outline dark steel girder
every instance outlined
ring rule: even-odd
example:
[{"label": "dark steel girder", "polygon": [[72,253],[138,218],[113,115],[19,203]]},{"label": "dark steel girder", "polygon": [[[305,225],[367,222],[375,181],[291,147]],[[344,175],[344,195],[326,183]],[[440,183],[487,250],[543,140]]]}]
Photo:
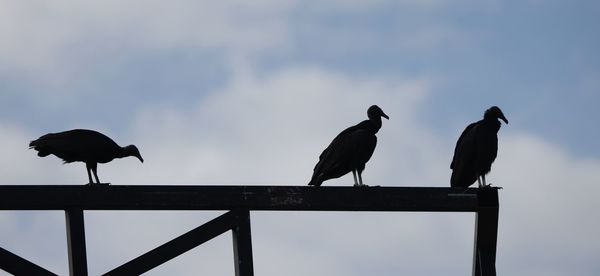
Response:
[{"label": "dark steel girder", "polygon": [[[425,212],[476,212],[473,260],[473,276],[496,276],[495,266],[499,208],[497,188],[482,188],[406,187],[326,187],[288,186],[206,186],[119,186],[39,185],[13,186],[0,186],[0,210],[64,210],[66,215],[67,236],[69,255],[69,269],[71,275],[87,275],[87,268],[84,221],[84,210],[232,210],[110,271],[106,275],[135,275],[143,273],[227,231],[232,230],[235,268],[236,276],[253,276],[253,266],[250,221],[250,210],[295,211],[402,211]],[[25,275],[56,275],[12,253],[0,248],[0,269],[9,271],[33,272]]]}]

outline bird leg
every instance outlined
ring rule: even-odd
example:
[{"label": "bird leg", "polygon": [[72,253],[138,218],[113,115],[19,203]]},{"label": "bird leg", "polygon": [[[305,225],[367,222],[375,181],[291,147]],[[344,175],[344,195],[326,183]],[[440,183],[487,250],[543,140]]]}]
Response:
[{"label": "bird leg", "polygon": [[485,179],[485,175],[482,175],[483,183],[483,187],[489,187],[487,188],[491,187],[491,183],[489,184],[487,184]]},{"label": "bird leg", "polygon": [[354,181],[354,186],[359,186],[358,182],[357,181],[356,171],[354,170],[352,170]]},{"label": "bird leg", "polygon": [[97,172],[97,163],[94,163],[92,167],[92,171],[96,180],[96,182],[97,184],[101,184],[98,177]]},{"label": "bird leg", "polygon": [[364,186],[362,179],[361,173],[359,172],[358,171],[359,186]]},{"label": "bird leg", "polygon": [[[100,183],[97,173],[97,163],[93,162],[95,163],[86,163],[86,165],[88,169],[88,175],[90,183],[87,185],[93,185],[106,184],[108,185],[110,183]],[[96,181],[95,183],[93,182],[91,177],[90,170],[92,174],[93,173],[94,176]]]},{"label": "bird leg", "polygon": [[477,178],[479,186],[479,188],[486,188],[490,187],[491,183],[489,184],[487,184],[485,179],[485,175],[481,175],[481,176]]},{"label": "bird leg", "polygon": [[91,172],[91,165],[90,163],[86,163],[86,170],[88,174],[89,181],[88,185],[90,185],[94,184],[92,179]]},{"label": "bird leg", "polygon": [[[363,183],[361,173],[362,172],[357,172],[358,176],[358,182],[356,185],[356,177],[355,180],[355,185],[353,186],[361,187],[368,186],[364,184]],[[354,170],[353,173],[355,172]]]}]

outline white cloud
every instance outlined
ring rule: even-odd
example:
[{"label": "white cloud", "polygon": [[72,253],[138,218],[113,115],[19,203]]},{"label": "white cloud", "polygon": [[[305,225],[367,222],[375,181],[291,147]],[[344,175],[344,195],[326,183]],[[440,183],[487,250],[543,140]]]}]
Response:
[{"label": "white cloud", "polygon": [[[379,104],[390,117],[380,130],[378,147],[364,174],[365,183],[392,186],[447,186],[450,171],[448,167],[454,143],[423,124],[417,115],[424,106],[420,104],[436,86],[426,78],[419,80],[352,79],[340,74],[316,68],[291,68],[269,75],[257,76],[242,68],[236,70],[231,83],[188,110],[150,106],[140,111],[129,137],[139,146],[146,161],[143,165],[131,158],[99,166],[100,177],[117,185],[132,184],[284,184],[305,185],[320,152],[339,131],[366,118],[366,108],[372,104]],[[473,214],[285,213],[259,213],[253,214],[256,271],[262,275],[279,275],[283,272],[294,271],[286,275],[360,275],[375,271],[380,275],[394,275],[399,271],[412,275],[451,274],[464,274],[470,271],[473,222]],[[520,275],[545,275],[549,270],[563,272],[577,265],[583,274],[593,270],[593,260],[599,256],[600,244],[592,238],[598,229],[597,201],[600,161],[595,159],[582,160],[531,134],[514,132],[511,124],[500,131],[500,152],[488,181],[505,187],[500,193],[501,208],[498,253],[498,271],[505,274]],[[89,214],[88,218],[91,268],[100,273],[208,219],[211,215],[183,214],[156,218],[152,215],[103,215]],[[25,146],[31,138],[27,131],[3,123],[4,143],[12,151],[0,159],[7,181],[20,184],[77,183],[86,179],[84,167],[64,166],[54,157],[39,158]],[[221,270],[221,265],[230,265],[230,243],[225,235],[213,244],[216,254],[200,249],[187,256],[201,256],[218,265],[215,271],[226,274],[229,268]],[[177,261],[152,273],[161,274],[172,269],[180,274],[198,270],[198,264],[185,261]],[[352,185],[352,177],[345,176],[324,185]],[[19,217],[2,216],[5,225],[19,225]],[[8,234],[18,236],[14,230]]]},{"label": "white cloud", "polygon": [[[36,151],[28,149],[29,142],[38,138],[42,134],[38,133],[34,134],[14,124],[6,122],[0,121],[0,143],[3,147],[3,153],[0,159],[0,175],[3,175],[4,184],[13,185],[44,184],[87,183],[87,176],[85,173],[85,165],[77,164],[73,164],[62,166],[62,161],[53,157],[39,159]],[[81,175],[82,178],[76,177]]]},{"label": "white cloud", "polygon": [[[130,260],[218,216],[221,212],[215,212],[163,211],[159,212],[137,211],[110,212],[106,211],[91,211],[86,213],[86,218],[88,257],[91,275],[98,275],[105,273]],[[150,271],[146,275],[192,275],[196,274],[211,275],[233,275],[233,255],[230,231],[227,232],[217,238],[189,251],[175,259],[168,262]]]},{"label": "white cloud", "polygon": [[22,78],[30,78],[30,81],[41,81],[60,87],[74,81],[72,77],[82,70],[87,70],[90,64],[106,59],[119,59],[122,55],[130,56],[150,51],[177,49],[221,49],[232,54],[251,56],[262,51],[285,47],[288,37],[284,16],[293,1],[253,1],[251,5],[244,1],[170,1],[168,6],[161,1],[107,1],[86,3],[62,0],[50,3],[38,2],[4,1],[0,2],[0,36],[3,42],[0,46],[0,71],[7,75]]},{"label": "white cloud", "polygon": [[[448,186],[449,164],[455,137],[441,137],[418,117],[423,102],[436,88],[431,79],[358,79],[315,67],[285,68],[279,72],[257,75],[243,62],[252,61],[256,54],[304,46],[290,43],[289,14],[295,7],[293,1],[180,1],[164,4],[157,1],[45,2],[0,1],[0,72],[5,76],[64,87],[96,60],[129,57],[145,51],[222,49],[235,68],[229,83],[189,108],[144,105],[126,136],[139,146],[146,161],[143,165],[131,157],[99,166],[100,179],[116,184],[306,184],[320,152],[339,131],[366,118],[366,107],[378,103],[390,116],[379,133],[379,145],[364,174],[365,183],[392,186]],[[257,275],[398,275],[464,274],[470,272],[473,214],[253,213],[255,265]],[[506,188],[500,191],[501,204],[498,255],[498,274],[517,275],[582,275],[599,274],[600,243],[594,238],[599,229],[598,203],[600,159],[582,159],[530,133],[511,131],[512,124],[500,130],[500,153],[488,180]],[[216,213],[88,212],[87,217],[90,270],[97,275],[213,217]],[[348,10],[362,11],[380,5],[382,1],[333,2],[318,3],[307,16],[309,32],[324,36],[311,42],[314,46],[324,42],[329,46],[318,50],[351,56],[353,52],[377,48],[373,43],[401,51],[472,44],[470,35],[450,24],[431,23],[394,29],[397,38],[378,43],[373,29],[349,30],[316,23],[313,16]],[[63,275],[67,269],[63,219],[61,212],[0,212],[0,245]],[[56,157],[38,158],[26,143],[42,134],[0,119],[1,173],[5,184],[78,184],[88,182],[83,164],[62,165]],[[154,275],[231,274],[231,242],[229,233],[148,274]],[[52,89],[55,93],[39,93],[30,99],[58,108],[59,102],[73,101],[70,89]],[[445,8],[457,2],[437,1],[406,1],[400,6],[419,10]],[[345,176],[324,185],[352,185],[352,176]],[[483,11],[494,11],[499,5],[496,0],[482,3]],[[587,81],[584,88],[597,86],[597,82]]]},{"label": "white cloud", "polygon": [[[337,133],[347,127],[366,119],[366,109],[372,104],[378,104],[392,117],[391,121],[403,128],[408,127],[414,105],[419,101],[427,84],[424,80],[389,82],[381,80],[350,80],[341,75],[312,68],[301,68],[282,71],[273,75],[260,78],[241,73],[233,79],[232,84],[214,93],[193,110],[179,111],[162,108],[155,110],[151,106],[138,117],[136,140],[148,162],[143,166],[154,172],[163,171],[157,175],[146,175],[140,170],[136,181],[166,183],[175,179],[188,183],[234,183],[303,184],[308,181],[318,155]],[[385,136],[392,124],[386,121],[382,130],[381,147],[388,147],[394,141],[393,137]],[[163,166],[176,167],[177,169],[162,170]],[[280,166],[284,159],[288,166]]]},{"label": "white cloud", "polygon": [[[529,134],[514,134],[502,137],[501,152],[495,165],[494,179],[506,188],[500,192],[501,205],[499,239],[499,271],[506,274],[553,275],[588,274],[594,268],[594,260],[600,256],[600,242],[593,238],[600,229],[600,216],[594,210],[600,209],[600,203],[597,199],[600,188],[597,184],[600,180],[600,159],[582,159],[571,156],[558,145],[549,143]],[[548,274],[550,266],[554,274]]]},{"label": "white cloud", "polygon": [[[51,271],[60,275],[67,275],[67,253],[66,238],[64,224],[64,214],[59,211],[2,211],[0,214],[0,222],[2,226],[0,229],[0,247],[37,264]],[[0,275],[10,275],[1,270],[0,270]]]}]

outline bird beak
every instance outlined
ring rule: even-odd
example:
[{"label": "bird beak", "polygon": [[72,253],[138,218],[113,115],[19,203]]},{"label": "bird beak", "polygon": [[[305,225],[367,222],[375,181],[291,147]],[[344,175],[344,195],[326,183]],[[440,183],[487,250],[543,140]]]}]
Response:
[{"label": "bird beak", "polygon": [[508,123],[508,121],[502,113],[499,117],[499,118],[505,122],[507,125]]},{"label": "bird beak", "polygon": [[137,156],[136,156],[141,162],[142,164],[144,162],[143,157],[142,159],[141,155]]},{"label": "bird beak", "polygon": [[389,117],[384,113],[382,113],[382,117],[387,118],[385,119],[389,120]]}]

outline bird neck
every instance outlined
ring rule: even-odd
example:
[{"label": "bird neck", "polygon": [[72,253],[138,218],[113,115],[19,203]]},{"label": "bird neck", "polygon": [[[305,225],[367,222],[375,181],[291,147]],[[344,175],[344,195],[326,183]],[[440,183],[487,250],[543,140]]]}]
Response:
[{"label": "bird neck", "polygon": [[498,121],[498,117],[492,114],[492,113],[487,112],[485,113],[484,114],[484,118],[482,118],[486,121]]},{"label": "bird neck", "polygon": [[375,118],[371,118],[368,120],[370,123],[370,128],[372,129],[373,133],[377,133],[381,127],[382,126],[382,122],[381,117],[373,117]]},{"label": "bird neck", "polygon": [[499,121],[497,117],[492,115],[488,115],[487,112],[484,116],[483,121],[487,123],[496,122],[500,123],[499,122]]},{"label": "bird neck", "polygon": [[118,150],[116,158],[122,158],[126,157],[131,156],[133,155],[124,147],[121,147],[119,151]]},{"label": "bird neck", "polygon": [[500,121],[497,118],[493,117],[484,117],[484,118],[482,121],[481,127],[489,129],[493,129],[497,132],[500,129],[501,125]]}]

